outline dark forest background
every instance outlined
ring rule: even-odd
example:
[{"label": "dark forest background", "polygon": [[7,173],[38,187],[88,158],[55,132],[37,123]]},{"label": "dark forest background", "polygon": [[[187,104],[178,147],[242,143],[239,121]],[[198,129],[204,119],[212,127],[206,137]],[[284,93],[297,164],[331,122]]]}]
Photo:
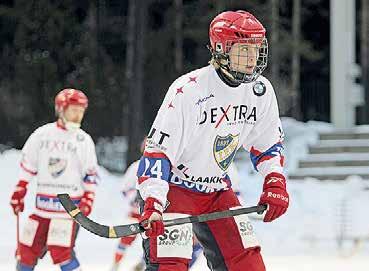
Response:
[{"label": "dark forest background", "polygon": [[[59,90],[66,87],[82,89],[89,96],[90,104],[84,123],[84,128],[96,140],[101,137],[127,136],[129,140],[128,161],[137,158],[138,143],[150,127],[167,89],[173,80],[181,74],[206,65],[210,55],[206,46],[208,42],[208,27],[212,18],[222,11],[242,9],[252,12],[266,27],[270,50],[269,66],[264,74],[271,80],[277,92],[282,116],[290,116],[303,121],[315,119],[329,122],[329,0],[251,0],[245,1],[169,0],[134,0],[120,1],[96,0],[92,1],[54,0],[0,0],[0,144],[20,148],[30,133],[40,125],[54,120],[54,97]],[[368,47],[368,38],[369,34],[368,11],[368,0],[357,1],[358,62],[363,65],[362,84],[368,85]],[[368,123],[368,113],[364,107],[359,113],[359,123]]]}]

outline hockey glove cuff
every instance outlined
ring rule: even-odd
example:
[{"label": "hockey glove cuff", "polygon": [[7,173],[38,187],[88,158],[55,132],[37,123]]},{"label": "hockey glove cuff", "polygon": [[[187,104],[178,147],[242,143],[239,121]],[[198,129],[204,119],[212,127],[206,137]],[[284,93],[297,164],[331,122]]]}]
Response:
[{"label": "hockey glove cuff", "polygon": [[286,189],[286,180],[284,176],[279,173],[274,172],[267,175],[264,182],[262,194],[260,198],[259,204],[267,204],[268,208],[264,218],[264,222],[270,222],[274,220],[282,215],[286,212],[289,205],[289,196]]},{"label": "hockey glove cuff", "polygon": [[145,233],[147,237],[156,237],[163,234],[164,232],[164,225],[162,221],[163,206],[161,204],[157,199],[150,197],[145,200],[144,210],[139,219],[139,222],[144,229],[146,230]]},{"label": "hockey glove cuff", "polygon": [[24,198],[27,192],[27,188],[28,182],[23,180],[20,180],[17,185],[14,192],[13,192],[10,203],[13,209],[14,214],[16,215],[20,212],[23,212],[24,210]]},{"label": "hockey glove cuff", "polygon": [[84,215],[87,216],[91,213],[94,200],[95,196],[95,193],[93,192],[88,192],[86,191],[83,195],[81,199],[81,201],[79,205],[79,208]]}]

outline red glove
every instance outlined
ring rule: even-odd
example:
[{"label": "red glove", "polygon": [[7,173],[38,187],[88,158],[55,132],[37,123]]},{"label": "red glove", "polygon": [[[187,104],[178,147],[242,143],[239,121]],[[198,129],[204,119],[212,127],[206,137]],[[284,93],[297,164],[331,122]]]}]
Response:
[{"label": "red glove", "polygon": [[263,188],[263,192],[260,198],[259,204],[267,204],[268,208],[264,218],[264,222],[270,222],[279,217],[285,213],[289,205],[289,196],[286,189],[286,182],[285,178],[282,174],[273,172],[269,174],[265,177]]},{"label": "red glove", "polygon": [[147,237],[156,237],[160,235],[164,234],[164,225],[162,221],[162,217],[163,207],[157,199],[150,197],[145,200],[144,210],[139,219],[139,223],[146,229],[145,233]]},{"label": "red glove", "polygon": [[12,195],[10,203],[13,209],[14,214],[16,215],[20,212],[23,212],[24,210],[24,198],[27,192],[27,188],[28,182],[24,181],[25,180],[20,180],[17,185],[15,190]]},{"label": "red glove", "polygon": [[92,209],[92,206],[94,201],[95,193],[93,192],[85,192],[83,195],[79,204],[79,208],[84,215],[87,216],[91,213]]}]

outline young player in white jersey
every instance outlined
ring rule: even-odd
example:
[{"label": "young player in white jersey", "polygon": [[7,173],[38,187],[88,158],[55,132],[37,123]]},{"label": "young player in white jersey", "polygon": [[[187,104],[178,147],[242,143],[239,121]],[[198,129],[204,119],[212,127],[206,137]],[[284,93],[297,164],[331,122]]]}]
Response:
[{"label": "young player in white jersey", "polygon": [[[122,179],[122,193],[125,198],[130,202],[130,208],[127,223],[137,223],[140,216],[139,213],[139,207],[137,201],[137,190],[136,186],[137,180],[137,172],[139,163],[139,159],[130,165],[127,169]],[[121,262],[125,256],[127,248],[131,246],[135,239],[136,239],[137,235],[130,236],[122,237],[119,241],[118,247],[115,252],[114,262],[111,271],[117,271],[119,267]],[[134,270],[143,270],[144,263],[140,261],[134,268]],[[145,146],[146,137],[142,142],[140,148],[142,154]]]},{"label": "young player in white jersey", "polygon": [[74,89],[64,89],[58,93],[55,99],[55,106],[57,121],[42,126],[34,131],[27,140],[22,150],[22,159],[20,165],[20,172],[19,181],[11,198],[11,205],[16,216],[24,210],[24,198],[26,194],[28,184],[35,178],[37,187],[34,213],[30,215],[24,227],[18,247],[19,260],[17,266],[17,271],[27,271],[34,270],[37,260],[47,249],[54,263],[59,265],[62,271],[80,270],[80,265],[73,250],[77,231],[77,226],[63,208],[57,197],[58,193],[68,193],[84,214],[89,215],[91,211],[94,199],[97,173],[97,162],[94,143],[90,135],[79,128],[88,104],[88,99],[82,91]]},{"label": "young player in white jersey", "polygon": [[289,201],[283,169],[282,143],[283,135],[275,93],[270,82],[261,75],[267,64],[267,42],[263,25],[250,13],[243,11],[227,11],[216,16],[211,23],[209,31],[212,57],[209,65],[179,77],[170,87],[158,112],[149,134],[144,154],[141,159],[138,171],[138,188],[143,201],[140,222],[146,227],[144,246],[147,270],[168,270],[187,271],[192,252],[192,231],[203,246],[208,265],[211,270],[234,270],[264,271],[265,267],[260,252],[260,247],[251,224],[246,215],[200,223],[188,224],[164,228],[163,219],[202,214],[234,208],[238,208],[240,204],[232,188],[232,180],[228,174],[229,167],[238,149],[242,147],[249,151],[254,168],[265,178],[259,204],[269,205],[263,221],[270,222],[284,214],[288,207]]}]

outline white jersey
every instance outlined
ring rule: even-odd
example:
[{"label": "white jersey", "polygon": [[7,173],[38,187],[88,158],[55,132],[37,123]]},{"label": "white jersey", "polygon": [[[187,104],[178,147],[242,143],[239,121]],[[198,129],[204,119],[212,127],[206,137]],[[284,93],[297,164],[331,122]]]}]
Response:
[{"label": "white jersey", "polygon": [[240,192],[240,177],[237,169],[234,163],[233,163],[229,166],[227,174],[232,182],[232,190],[237,194],[241,193]]},{"label": "white jersey", "polygon": [[97,159],[96,158],[95,146],[92,139],[87,133],[80,129],[76,131],[68,131],[60,127],[55,122],[44,125],[33,132],[26,142],[22,150],[21,173],[20,179],[29,182],[34,175],[37,181],[36,196],[36,214],[46,218],[63,217],[69,217],[60,203],[57,197],[57,193],[68,193],[76,204],[78,204],[84,192],[89,191],[93,192],[95,190],[96,182]]},{"label": "white jersey", "polygon": [[[178,78],[170,87],[158,112],[148,136],[144,157],[162,153],[170,160],[171,172],[166,181],[159,177],[153,178],[152,176],[146,181],[139,180],[139,187],[141,195],[144,199],[151,196],[165,202],[168,189],[167,182],[204,193],[228,189],[232,185],[228,173],[229,168],[239,147],[245,148],[250,154],[254,166],[264,177],[271,172],[283,173],[283,158],[281,154],[283,135],[275,93],[271,84],[264,76],[259,76],[256,82],[241,84],[237,87],[230,87],[221,80],[213,66],[209,65]],[[158,170],[157,165],[151,171]]]},{"label": "white jersey", "polygon": [[139,163],[139,159],[138,161],[133,162],[127,169],[122,179],[122,192],[123,194],[130,202],[133,206],[136,199],[137,193],[136,185],[137,181],[137,172]]}]

